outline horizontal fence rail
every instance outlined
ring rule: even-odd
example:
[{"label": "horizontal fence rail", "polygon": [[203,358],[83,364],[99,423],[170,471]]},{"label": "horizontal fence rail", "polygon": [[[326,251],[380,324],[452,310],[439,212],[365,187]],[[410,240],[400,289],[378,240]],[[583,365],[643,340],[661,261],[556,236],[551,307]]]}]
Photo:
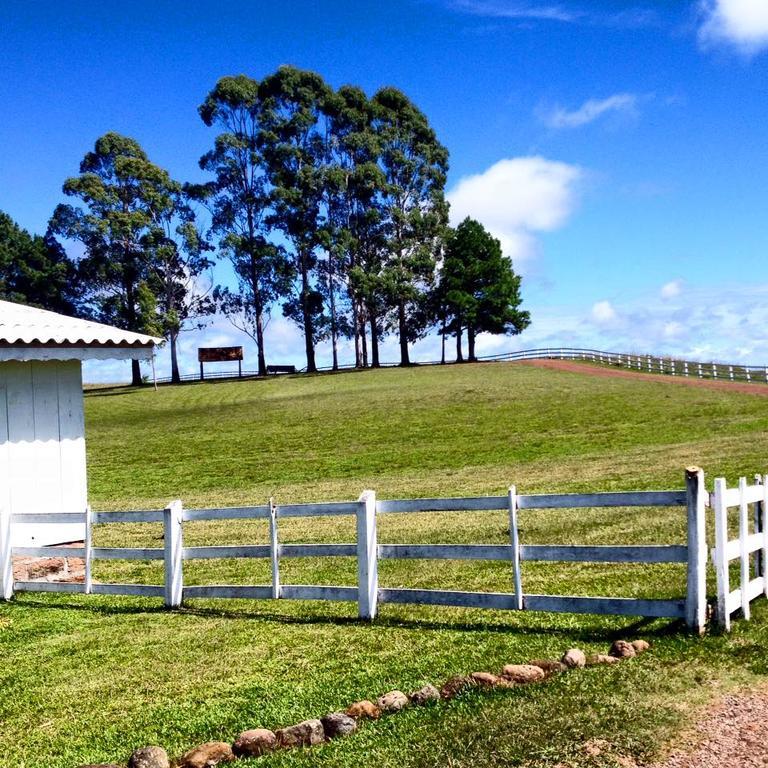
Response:
[{"label": "horizontal fence rail", "polygon": [[[516,610],[627,615],[683,619],[696,631],[703,629],[706,611],[705,572],[707,554],[704,513],[708,501],[701,469],[687,470],[685,490],[519,495],[513,485],[505,496],[377,500],[374,491],[365,491],[358,500],[309,504],[269,504],[226,508],[185,509],[178,499],[162,510],[107,512],[8,514],[0,509],[0,569],[4,599],[10,599],[14,591],[55,592],[162,597],[169,608],[177,607],[187,598],[223,598],[356,601],[361,618],[375,618],[379,603],[419,604]],[[600,508],[609,507],[675,507],[687,510],[688,540],[686,544],[620,545],[522,544],[518,516],[528,510]],[[523,564],[530,561],[588,563],[687,564],[687,594],[676,600],[657,600],[626,597],[527,594],[523,587]],[[378,544],[376,525],[377,514],[505,512],[509,521],[509,542],[501,544]],[[418,560],[422,559],[492,561],[510,564],[510,592],[492,593],[435,589],[386,588],[378,586],[378,560]],[[271,583],[267,585],[184,585],[183,568],[187,560],[258,558],[270,560]],[[279,566],[283,558],[355,557],[357,564],[357,586],[283,584]],[[184,523],[247,519],[269,521],[269,544],[183,546]],[[345,516],[356,518],[356,542],[281,544],[278,521],[287,518]],[[84,546],[74,547],[10,547],[10,529],[16,523],[54,524],[75,519],[84,524]],[[76,557],[85,559],[85,582],[13,581],[11,557]],[[157,522],[163,526],[163,547],[94,547],[93,525]],[[91,576],[94,560],[163,561],[163,584],[119,584],[94,582]],[[732,559],[744,555],[744,550],[768,552],[766,534],[751,533],[744,543],[728,543],[717,551]],[[716,485],[715,504],[736,503],[736,494]],[[738,597],[728,597],[729,605],[742,600],[741,594],[755,594],[758,584],[753,580],[743,585]],[[758,500],[757,491],[746,487],[738,496],[739,502]]]}]

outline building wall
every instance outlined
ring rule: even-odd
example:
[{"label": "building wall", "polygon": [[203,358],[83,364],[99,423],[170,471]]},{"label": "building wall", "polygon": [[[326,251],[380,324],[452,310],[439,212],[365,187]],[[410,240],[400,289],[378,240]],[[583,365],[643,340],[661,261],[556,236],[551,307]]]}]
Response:
[{"label": "building wall", "polygon": [[[9,507],[12,513],[31,512],[83,512],[87,503],[87,489],[81,363],[76,361],[0,362],[0,504]],[[13,524],[12,529],[12,546],[37,546],[83,539],[83,525],[41,525]]]}]

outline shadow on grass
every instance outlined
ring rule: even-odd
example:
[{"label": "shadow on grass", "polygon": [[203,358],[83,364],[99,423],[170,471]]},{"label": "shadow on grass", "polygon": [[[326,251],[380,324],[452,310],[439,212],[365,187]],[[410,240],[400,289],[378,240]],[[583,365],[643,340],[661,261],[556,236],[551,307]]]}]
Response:
[{"label": "shadow on grass", "polygon": [[[603,626],[585,625],[581,627],[563,626],[552,623],[539,623],[526,626],[489,623],[483,621],[412,619],[380,614],[373,622],[356,617],[309,614],[299,615],[269,611],[198,607],[187,604],[171,612],[163,606],[129,605],[102,605],[77,601],[53,603],[26,599],[18,605],[36,610],[70,610],[83,611],[103,616],[168,615],[223,619],[261,623],[303,626],[314,625],[331,625],[341,627],[368,627],[432,631],[475,632],[510,634],[525,636],[544,635],[563,636],[588,642],[608,641],[641,633],[645,636],[658,638],[686,634],[684,622],[677,620],[661,623],[658,619],[640,618],[618,626]],[[556,616],[532,612],[527,615],[535,619],[550,618],[554,621]]]}]

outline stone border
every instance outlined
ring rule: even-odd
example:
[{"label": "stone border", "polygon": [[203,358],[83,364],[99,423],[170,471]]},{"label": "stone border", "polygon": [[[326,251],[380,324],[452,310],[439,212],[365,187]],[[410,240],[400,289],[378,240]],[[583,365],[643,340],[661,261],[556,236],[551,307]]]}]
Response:
[{"label": "stone border", "polygon": [[[375,720],[382,716],[399,712],[409,706],[421,706],[451,699],[467,689],[508,689],[544,681],[557,674],[584,667],[617,663],[646,651],[650,646],[646,640],[625,641],[616,639],[607,653],[588,656],[578,648],[568,649],[560,660],[546,659],[504,666],[500,675],[488,672],[475,672],[468,675],[456,675],[448,679],[439,689],[429,683],[407,695],[400,690],[392,690],[380,696],[375,703],[369,700],[361,700],[350,705],[345,712],[335,712],[318,719],[311,719],[273,731],[265,728],[254,728],[242,732],[232,744],[219,741],[206,742],[193,748],[172,763],[164,748],[157,746],[147,746],[134,751],[128,761],[128,768],[200,768],[210,768],[242,758],[258,757],[280,749],[316,746],[331,740],[353,734],[357,730],[359,721],[367,719]],[[78,768],[124,768],[115,764],[87,764]]]}]

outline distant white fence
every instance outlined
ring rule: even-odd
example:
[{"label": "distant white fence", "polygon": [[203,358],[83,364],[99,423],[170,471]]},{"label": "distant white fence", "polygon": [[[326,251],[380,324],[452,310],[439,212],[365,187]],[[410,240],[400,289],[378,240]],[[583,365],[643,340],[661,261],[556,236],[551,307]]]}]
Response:
[{"label": "distant white fence", "polygon": [[[705,506],[707,502],[702,471],[695,468],[687,471],[685,488],[679,490],[581,494],[521,495],[512,486],[504,496],[377,501],[374,491],[365,491],[356,502],[280,505],[185,510],[179,500],[162,510],[122,512],[23,514],[0,513],[0,568],[3,599],[10,599],[15,591],[40,591],[163,597],[167,607],[177,607],[187,598],[307,599],[357,601],[361,618],[375,618],[378,604],[393,603],[656,617],[683,619],[693,631],[702,631],[706,617],[706,571]],[[676,507],[686,510],[688,536],[686,544],[593,546],[522,544],[517,519],[524,510],[594,508],[599,507]],[[542,595],[524,592],[522,563],[526,561],[615,563],[678,563],[687,565],[687,590],[679,599],[642,599],[627,597]],[[377,515],[442,511],[504,511],[509,515],[509,544],[377,544]],[[499,593],[379,587],[377,562],[384,559],[437,559],[503,561],[510,564],[510,592]],[[215,558],[270,558],[271,585],[183,585],[183,561]],[[190,520],[268,519],[269,545],[184,547],[183,524]],[[358,586],[290,585],[281,582],[280,563],[286,557],[356,557],[358,574]],[[279,544],[278,522],[281,518],[348,515],[356,516],[356,543]],[[11,563],[12,556],[77,557],[86,560],[84,583],[13,581]],[[164,548],[104,548],[91,545],[94,524],[162,522],[164,526]],[[84,525],[83,547],[10,547],[10,527],[17,523],[51,524],[66,522]],[[164,562],[163,585],[95,583],[92,578],[92,564],[95,559],[156,560]]]}]

